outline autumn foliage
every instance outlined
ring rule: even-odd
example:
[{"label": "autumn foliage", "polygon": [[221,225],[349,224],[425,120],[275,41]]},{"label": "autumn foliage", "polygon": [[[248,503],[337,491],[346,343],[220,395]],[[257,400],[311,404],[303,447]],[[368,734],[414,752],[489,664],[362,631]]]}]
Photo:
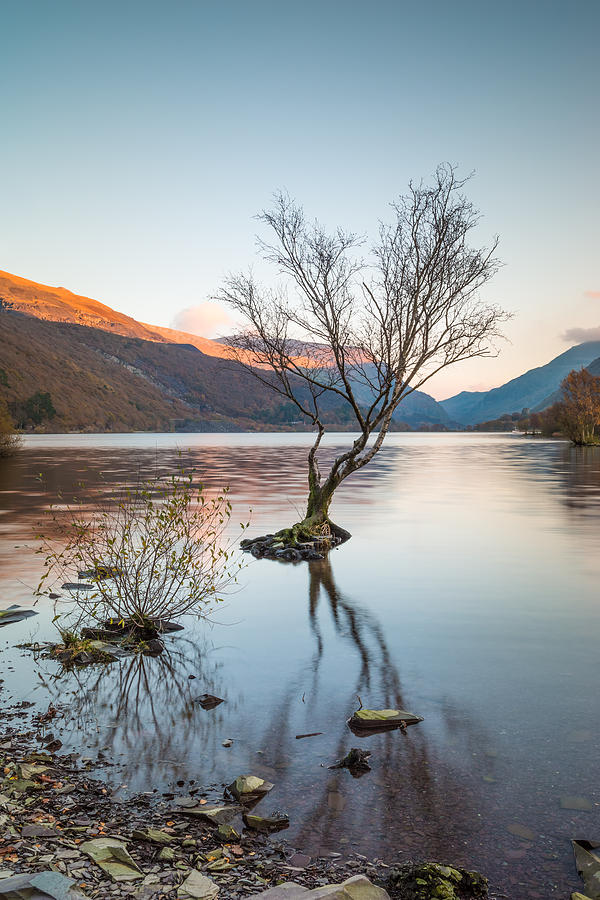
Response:
[{"label": "autumn foliage", "polygon": [[562,396],[557,412],[561,430],[575,445],[587,445],[599,442],[600,416],[600,378],[590,374],[586,369],[571,371],[561,384]]}]

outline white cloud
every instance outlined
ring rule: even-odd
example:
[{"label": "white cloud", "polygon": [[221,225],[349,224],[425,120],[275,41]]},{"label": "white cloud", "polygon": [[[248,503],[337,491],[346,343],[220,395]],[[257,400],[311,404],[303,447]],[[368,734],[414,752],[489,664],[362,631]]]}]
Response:
[{"label": "white cloud", "polygon": [[183,309],[178,312],[173,319],[171,328],[209,338],[213,338],[224,335],[233,328],[233,320],[228,311],[217,303],[207,301],[196,306]]}]

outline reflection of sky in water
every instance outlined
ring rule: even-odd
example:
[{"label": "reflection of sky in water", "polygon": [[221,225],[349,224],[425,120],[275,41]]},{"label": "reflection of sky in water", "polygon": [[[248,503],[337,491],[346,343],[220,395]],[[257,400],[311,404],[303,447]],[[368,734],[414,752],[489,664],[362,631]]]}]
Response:
[{"label": "reflection of sky in water", "polygon": [[[133,660],[105,670],[90,669],[56,681],[53,662],[32,666],[30,655],[7,649],[20,640],[50,636],[49,613],[0,631],[4,692],[44,704],[54,695],[70,706],[62,737],[67,749],[82,741],[89,756],[101,749],[117,763],[108,776],[132,789],[168,789],[181,779],[219,786],[244,770],[267,776],[277,785],[263,807],[289,809],[293,822],[288,837],[309,850],[353,848],[385,857],[430,855],[480,868],[513,897],[560,896],[577,887],[568,840],[598,834],[600,805],[587,813],[560,809],[560,796],[579,795],[599,804],[598,607],[600,496],[600,450],[572,451],[566,444],[503,436],[451,435],[393,435],[373,465],[343,485],[334,503],[333,517],[355,535],[325,563],[293,566],[253,560],[242,576],[242,587],[212,616],[216,624],[194,623],[169,641],[169,658]],[[178,445],[212,489],[230,483],[238,523],[253,509],[250,535],[293,522],[304,501],[305,435],[43,436],[28,440],[25,452],[0,470],[0,592],[3,601],[30,605],[42,562],[31,550],[36,524],[49,500],[68,501],[74,482],[96,485],[101,471],[105,485],[135,477],[138,469],[176,466]],[[344,726],[359,694],[366,706],[403,704],[426,718],[405,736],[395,733],[358,740]],[[373,771],[355,782],[347,772],[324,768],[354,745],[371,748]],[[228,700],[213,711],[203,711],[192,699],[207,690]],[[515,822],[532,829],[538,837],[530,846],[506,832]],[[295,734],[323,730],[324,736],[296,741]],[[347,438],[335,436],[325,454]],[[225,737],[235,740],[229,751],[220,746]]]}]

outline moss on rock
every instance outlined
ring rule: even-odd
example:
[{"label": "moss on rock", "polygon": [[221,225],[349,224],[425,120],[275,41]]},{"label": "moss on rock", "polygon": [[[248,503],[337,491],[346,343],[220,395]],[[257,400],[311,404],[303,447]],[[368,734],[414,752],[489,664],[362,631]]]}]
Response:
[{"label": "moss on rock", "polygon": [[475,872],[435,863],[425,863],[420,865],[406,865],[393,869],[389,877],[388,886],[393,896],[402,900],[485,900],[488,895],[488,883],[486,878]]}]

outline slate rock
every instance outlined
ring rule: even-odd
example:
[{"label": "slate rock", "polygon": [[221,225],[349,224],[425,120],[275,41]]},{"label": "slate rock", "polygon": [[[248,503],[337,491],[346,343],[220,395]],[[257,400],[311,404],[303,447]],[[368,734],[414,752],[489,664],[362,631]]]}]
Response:
[{"label": "slate rock", "polygon": [[271,791],[274,785],[257,776],[249,775],[243,775],[236,778],[234,782],[228,786],[229,792],[239,801],[243,803],[251,802]]},{"label": "slate rock", "polygon": [[209,878],[194,868],[178,889],[177,894],[178,900],[213,900],[219,894],[219,886]]}]

